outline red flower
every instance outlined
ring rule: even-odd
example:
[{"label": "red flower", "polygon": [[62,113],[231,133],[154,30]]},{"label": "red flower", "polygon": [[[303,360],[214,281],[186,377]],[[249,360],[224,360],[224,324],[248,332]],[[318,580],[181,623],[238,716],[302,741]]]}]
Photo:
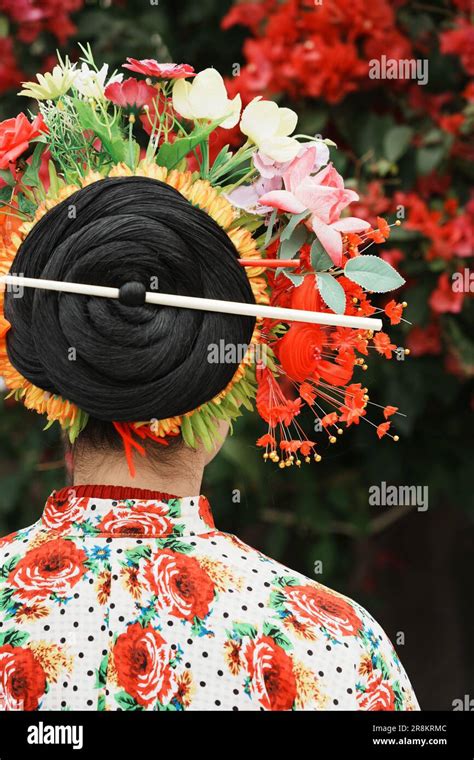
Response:
[{"label": "red flower", "polygon": [[245,648],[243,653],[251,683],[251,688],[260,703],[265,709],[274,711],[281,710],[291,710],[297,695],[296,679],[293,670],[292,658],[269,636],[261,636],[249,642]]},{"label": "red flower", "polygon": [[383,681],[382,676],[371,676],[368,687],[364,693],[357,692],[357,699],[361,710],[374,711],[395,711],[395,695],[390,685],[387,681]]},{"label": "red flower", "polygon": [[359,424],[359,419],[367,414],[365,409],[366,403],[364,396],[365,394],[360,383],[354,384],[356,383],[347,386],[345,393],[344,405],[341,408],[340,421],[345,421],[348,427],[352,424]]},{"label": "red flower", "polygon": [[440,49],[442,53],[458,55],[467,74],[474,75],[474,26],[462,17],[458,19],[459,27],[443,32],[440,36]]},{"label": "red flower", "polygon": [[73,541],[59,538],[43,543],[38,547],[27,552],[10,573],[8,577],[8,583],[16,589],[16,596],[23,600],[46,598],[53,594],[64,596],[70,592],[72,587],[76,585],[87,571],[85,564],[87,556],[83,549],[77,548]]},{"label": "red flower", "polygon": [[378,332],[374,337],[373,341],[376,349],[378,353],[384,356],[388,359],[391,359],[392,353],[397,347],[396,345],[391,343],[388,335],[383,332]]},{"label": "red flower", "polygon": [[104,533],[109,533],[113,535],[166,537],[171,534],[173,529],[170,521],[167,516],[167,510],[163,507],[156,504],[148,504],[136,504],[131,508],[118,506],[108,512],[101,520],[98,526],[99,530]]},{"label": "red flower", "polygon": [[128,627],[127,631],[118,637],[113,650],[113,656],[119,685],[142,706],[147,706],[157,701],[168,704],[176,690],[175,676],[170,664],[173,655],[170,647],[158,632],[150,626],[143,628],[138,622]]},{"label": "red flower", "polygon": [[403,308],[402,304],[398,303],[393,299],[386,305],[384,310],[392,325],[399,324],[401,320],[403,312]]},{"label": "red flower", "polygon": [[445,272],[440,275],[436,289],[431,294],[429,301],[431,308],[438,313],[458,313],[462,310],[464,295],[462,291],[457,292],[452,288],[453,283],[449,279],[448,274]]},{"label": "red flower", "polygon": [[145,577],[151,589],[157,596],[156,604],[162,611],[186,620],[192,621],[194,617],[205,618],[209,612],[211,603],[214,598],[214,583],[206,572],[195,558],[166,549],[155,554],[145,566]]},{"label": "red flower", "polygon": [[138,60],[133,58],[127,57],[127,63],[123,64],[123,67],[135,72],[143,74],[150,77],[156,77],[162,79],[177,79],[186,78],[194,75],[194,68],[187,64],[160,63],[154,59],[144,59]]},{"label": "red flower", "polygon": [[74,497],[74,492],[71,488],[71,494],[63,499],[58,499],[53,495],[48,498],[43,512],[42,519],[43,524],[48,528],[54,530],[63,529],[69,529],[73,522],[80,521],[89,502],[88,498],[78,498]]},{"label": "red flower", "polygon": [[362,622],[352,606],[346,599],[322,587],[309,585],[287,586],[285,592],[288,607],[298,620],[302,622],[309,622],[323,627],[335,638],[357,635],[362,627]]},{"label": "red flower", "polygon": [[21,113],[14,118],[8,119],[0,123],[0,169],[6,169],[20,157],[28,148],[31,141],[43,133],[47,131],[42,114],[38,114],[32,123],[29,121],[25,114]]},{"label": "red flower", "polygon": [[259,438],[256,442],[256,445],[261,447],[265,447],[269,446],[273,448],[276,446],[276,439],[271,434],[267,433]]},{"label": "red flower", "polygon": [[438,355],[441,351],[441,337],[438,323],[433,323],[424,328],[417,326],[412,328],[408,336],[407,344],[412,355],[416,357],[428,354],[433,355]]},{"label": "red flower", "polygon": [[379,439],[380,439],[386,435],[391,425],[391,422],[387,421],[387,422],[379,424],[377,427],[377,434]]},{"label": "red flower", "polygon": [[37,709],[39,698],[44,694],[46,686],[45,674],[40,664],[34,656],[32,651],[26,648],[16,647],[6,644],[0,648],[0,711],[31,711]]},{"label": "red flower", "polygon": [[104,92],[105,96],[113,103],[121,107],[128,113],[139,114],[143,111],[145,106],[150,106],[151,102],[156,98],[158,94],[156,88],[152,86],[131,77],[122,82],[113,82],[106,87]]}]

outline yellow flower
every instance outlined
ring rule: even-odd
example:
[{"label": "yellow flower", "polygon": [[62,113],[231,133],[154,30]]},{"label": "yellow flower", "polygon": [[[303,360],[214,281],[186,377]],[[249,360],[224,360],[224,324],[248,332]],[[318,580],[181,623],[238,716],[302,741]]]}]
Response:
[{"label": "yellow flower", "polygon": [[241,132],[247,136],[267,156],[275,162],[286,162],[295,158],[300,148],[300,144],[296,139],[288,136],[295,130],[297,122],[297,114],[291,109],[278,107],[273,101],[267,101],[257,97],[247,105],[243,112],[240,127]]},{"label": "yellow flower", "polygon": [[17,94],[39,100],[55,100],[67,93],[74,81],[74,69],[66,63],[64,66],[56,65],[52,72],[48,72],[43,75],[39,73],[36,76],[38,82],[22,82],[23,89]]},{"label": "yellow flower", "polygon": [[56,683],[60,675],[63,671],[72,672],[72,657],[66,655],[62,649],[57,645],[42,640],[33,642],[28,644],[30,649],[40,663],[46,675],[48,682]]},{"label": "yellow flower", "polygon": [[197,74],[192,83],[184,79],[177,80],[173,88],[173,107],[184,118],[195,120],[201,119],[214,121],[226,117],[220,124],[222,128],[229,129],[235,126],[239,119],[241,108],[241,99],[239,94],[233,100],[229,100],[222,76],[214,68],[208,68]]},{"label": "yellow flower", "polygon": [[179,676],[178,676],[176,681],[177,685],[176,699],[185,707],[189,707],[191,703],[196,690],[190,671],[185,671]]}]

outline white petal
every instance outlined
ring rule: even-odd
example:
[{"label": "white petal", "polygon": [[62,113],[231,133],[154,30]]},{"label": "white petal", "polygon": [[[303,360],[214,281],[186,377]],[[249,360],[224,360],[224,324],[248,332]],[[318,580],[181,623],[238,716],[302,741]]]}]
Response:
[{"label": "white petal", "polygon": [[[263,140],[276,134],[279,125],[278,106],[273,101],[253,100],[243,111],[240,127],[242,133],[248,136],[254,143],[260,147]],[[267,151],[263,151],[268,155]]]},{"label": "white petal", "polygon": [[282,136],[275,136],[263,141],[259,146],[264,153],[275,161],[281,163],[290,161],[296,157],[300,148],[300,143],[296,140],[294,138]]},{"label": "white petal", "polygon": [[278,111],[280,119],[278,128],[276,134],[279,136],[287,136],[291,134],[295,129],[297,124],[298,118],[296,112],[291,109],[287,108],[279,108],[279,111]]},{"label": "white petal", "polygon": [[225,129],[231,129],[238,123],[240,115],[241,107],[241,97],[239,93],[231,102],[229,99],[228,104],[230,112],[229,117],[224,120],[219,126]]},{"label": "white petal", "polygon": [[229,102],[224,82],[222,77],[215,69],[209,68],[199,73],[192,82],[189,98],[191,109],[195,118],[204,118],[215,119],[225,115],[229,109]]},{"label": "white petal", "polygon": [[177,79],[173,87],[172,97],[173,107],[175,111],[185,118],[192,119],[193,117],[189,100],[189,95],[191,88],[191,84],[184,79]]}]

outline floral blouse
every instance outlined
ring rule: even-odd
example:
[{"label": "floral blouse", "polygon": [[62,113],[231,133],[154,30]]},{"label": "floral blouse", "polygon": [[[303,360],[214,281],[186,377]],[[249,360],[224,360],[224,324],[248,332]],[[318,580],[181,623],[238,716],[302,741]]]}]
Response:
[{"label": "floral blouse", "polygon": [[0,541],[0,710],[419,710],[412,687],[388,638],[372,617],[360,605],[275,561],[229,534],[216,530],[208,501],[204,496],[180,498],[150,491],[100,486],[74,486],[51,494],[39,522]]}]

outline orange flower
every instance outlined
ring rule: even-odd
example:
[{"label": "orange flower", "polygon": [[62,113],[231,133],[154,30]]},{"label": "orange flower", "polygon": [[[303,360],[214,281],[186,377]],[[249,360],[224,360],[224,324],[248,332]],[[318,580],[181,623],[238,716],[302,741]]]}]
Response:
[{"label": "orange flower", "polygon": [[338,416],[336,412],[332,412],[332,413],[327,414],[321,419],[321,423],[324,428],[337,423],[338,419]]},{"label": "orange flower", "polygon": [[276,445],[276,440],[273,436],[268,433],[260,437],[256,442],[257,446],[265,447],[268,446],[275,447]]},{"label": "orange flower", "polygon": [[304,440],[301,445],[300,450],[302,456],[306,456],[310,455],[313,447],[314,447],[315,443],[315,442],[308,440]]},{"label": "orange flower", "polygon": [[309,383],[305,382],[300,385],[299,391],[300,397],[305,401],[311,406],[313,405],[316,396],[316,392],[314,387]]},{"label": "orange flower", "polygon": [[347,386],[345,396],[345,403],[341,408],[340,421],[346,421],[348,427],[352,424],[359,424],[360,418],[366,415],[365,407],[366,405],[365,394],[360,383]]},{"label": "orange flower", "polygon": [[384,415],[385,419],[387,419],[398,411],[398,407],[387,405],[384,409]]},{"label": "orange flower", "polygon": [[375,335],[373,341],[376,349],[378,353],[384,356],[388,359],[392,359],[392,353],[397,347],[396,345],[391,343],[389,337],[386,333],[380,332]]},{"label": "orange flower", "polygon": [[378,425],[377,430],[377,434],[379,439],[380,439],[386,435],[391,425],[391,422],[387,421],[389,422],[382,423]]},{"label": "orange flower", "polygon": [[397,303],[393,298],[386,306],[384,310],[386,315],[390,320],[392,325],[400,323],[403,311],[403,307],[401,303]]}]

